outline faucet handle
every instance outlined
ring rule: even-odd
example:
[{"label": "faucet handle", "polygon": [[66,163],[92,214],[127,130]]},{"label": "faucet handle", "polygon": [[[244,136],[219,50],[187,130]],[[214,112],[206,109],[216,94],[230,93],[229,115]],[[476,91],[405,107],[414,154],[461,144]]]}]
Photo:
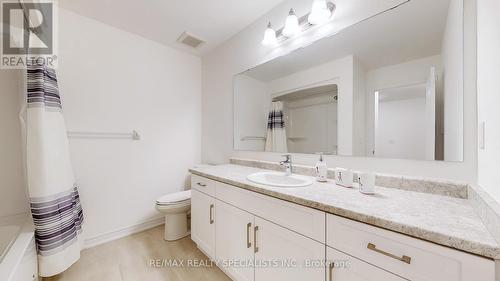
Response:
[{"label": "faucet handle", "polygon": [[286,158],[285,162],[286,161],[287,162],[291,161],[292,155],[290,154],[284,154],[281,156]]}]

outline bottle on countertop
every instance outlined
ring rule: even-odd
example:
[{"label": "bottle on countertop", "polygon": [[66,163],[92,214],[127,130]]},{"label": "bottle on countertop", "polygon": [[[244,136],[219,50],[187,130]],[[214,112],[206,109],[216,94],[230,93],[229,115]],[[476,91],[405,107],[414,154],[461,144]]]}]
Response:
[{"label": "bottle on countertop", "polygon": [[319,182],[327,182],[327,176],[328,170],[326,162],[323,159],[323,154],[321,153],[319,153],[320,157],[318,162],[317,162],[315,167],[316,175],[316,180]]},{"label": "bottle on countertop", "polygon": [[375,193],[375,187],[376,177],[374,173],[366,172],[359,172],[358,175],[359,191],[364,194],[367,194],[371,195]]}]

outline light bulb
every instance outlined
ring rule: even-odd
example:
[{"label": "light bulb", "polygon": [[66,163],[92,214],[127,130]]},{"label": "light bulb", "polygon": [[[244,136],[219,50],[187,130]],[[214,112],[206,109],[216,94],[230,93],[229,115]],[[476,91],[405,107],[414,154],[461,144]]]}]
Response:
[{"label": "light bulb", "polygon": [[276,33],[275,31],[272,27],[270,21],[264,33],[264,38],[262,41],[262,45],[266,46],[270,46],[278,44],[277,43]]},{"label": "light bulb", "polygon": [[314,0],[312,6],[311,12],[308,17],[308,22],[313,25],[319,25],[327,22],[330,18],[332,14],[331,10],[328,7],[326,0]]},{"label": "light bulb", "polygon": [[298,19],[293,9],[290,9],[289,14],[286,19],[285,26],[282,32],[284,36],[288,37],[292,37],[297,34],[301,32]]}]

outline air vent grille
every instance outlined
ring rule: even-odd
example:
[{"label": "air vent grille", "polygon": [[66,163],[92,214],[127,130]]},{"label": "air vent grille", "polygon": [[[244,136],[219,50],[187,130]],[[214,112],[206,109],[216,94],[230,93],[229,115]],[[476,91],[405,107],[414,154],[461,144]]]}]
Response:
[{"label": "air vent grille", "polygon": [[185,45],[195,49],[200,47],[201,45],[205,43],[206,42],[186,32],[183,32],[176,42],[178,42]]}]

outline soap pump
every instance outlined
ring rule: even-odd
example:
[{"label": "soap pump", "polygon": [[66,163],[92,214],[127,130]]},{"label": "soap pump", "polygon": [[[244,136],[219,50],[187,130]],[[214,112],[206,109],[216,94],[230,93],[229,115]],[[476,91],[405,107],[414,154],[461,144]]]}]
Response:
[{"label": "soap pump", "polygon": [[316,175],[316,180],[319,182],[327,182],[327,176],[328,170],[326,162],[323,159],[323,153],[318,153],[320,157],[318,162],[317,162],[315,167]]}]

